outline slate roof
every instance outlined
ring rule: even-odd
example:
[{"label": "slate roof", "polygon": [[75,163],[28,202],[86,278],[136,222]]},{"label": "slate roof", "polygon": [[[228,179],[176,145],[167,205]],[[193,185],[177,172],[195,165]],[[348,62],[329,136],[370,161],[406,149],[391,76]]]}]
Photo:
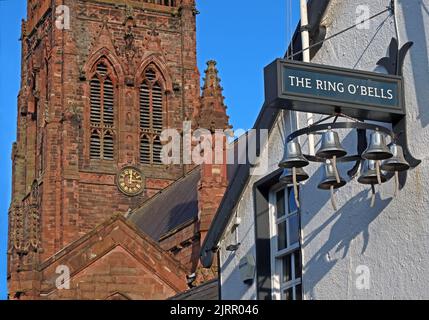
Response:
[{"label": "slate roof", "polygon": [[168,300],[219,300],[219,289],[218,280],[214,279],[203,284],[197,287],[191,289],[173,297]]},{"label": "slate roof", "polygon": [[[144,203],[139,208],[134,210],[128,218],[138,229],[148,235],[157,242],[165,235],[198,219],[198,187],[201,176],[201,167],[198,166],[163,190]],[[240,166],[235,160],[233,164],[227,165],[227,171],[228,181],[231,182],[236,172]],[[229,150],[238,153],[238,140],[235,140]]]},{"label": "slate roof", "polygon": [[137,228],[157,241],[165,234],[187,223],[197,219],[198,215],[198,186],[201,175],[201,168],[197,167],[181,178],[157,194],[132,213],[128,219],[135,224]]}]

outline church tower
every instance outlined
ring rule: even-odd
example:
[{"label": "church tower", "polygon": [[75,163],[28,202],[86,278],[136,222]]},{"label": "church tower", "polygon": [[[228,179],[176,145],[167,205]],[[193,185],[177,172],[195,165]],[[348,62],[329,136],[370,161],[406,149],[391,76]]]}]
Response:
[{"label": "church tower", "polygon": [[[13,191],[9,215],[9,288],[11,296],[18,296],[25,289],[27,295],[40,289],[41,284],[37,270],[42,262],[54,256],[70,244],[86,235],[113,215],[130,212],[189,172],[193,167],[178,165],[164,165],[161,160],[161,131],[166,128],[182,129],[184,121],[205,125],[212,111],[217,119],[221,119],[221,129],[228,127],[225,109],[200,94],[200,79],[196,57],[196,9],[194,0],[28,0],[28,19],[22,22],[22,69],[21,88],[18,98],[17,140],[13,147]],[[216,78],[206,82],[216,87],[217,71]],[[209,75],[213,74],[214,66],[212,62],[209,66]],[[216,110],[208,111],[212,105]]]}]

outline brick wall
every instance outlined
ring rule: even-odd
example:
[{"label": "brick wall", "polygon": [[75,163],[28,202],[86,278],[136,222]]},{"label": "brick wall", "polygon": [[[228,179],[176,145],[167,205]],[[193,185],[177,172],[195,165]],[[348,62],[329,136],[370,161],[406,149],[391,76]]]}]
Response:
[{"label": "brick wall", "polygon": [[[139,164],[139,135],[137,131],[139,114],[139,83],[144,67],[150,63],[155,64],[164,77],[165,103],[164,126],[181,128],[183,120],[191,118],[199,96],[199,75],[196,64],[196,42],[194,2],[189,0],[177,1],[176,7],[133,1],[133,8],[125,6],[126,1],[89,1],[69,0],[64,2],[71,10],[71,30],[59,30],[53,24],[55,16],[55,7],[50,8],[51,1],[29,1],[28,20],[23,25],[22,86],[19,97],[18,137],[13,156],[14,174],[12,203],[19,202],[28,194],[35,179],[39,180],[44,196],[40,205],[42,243],[39,254],[42,261],[95,227],[116,212],[125,212],[130,208],[134,208],[181,176],[186,169],[179,166],[144,166]],[[88,72],[100,57],[106,57],[112,64],[118,77],[116,103],[116,152],[114,161],[91,161],[88,156],[89,128]],[[115,177],[121,167],[132,164],[138,166],[146,178],[147,189],[138,197],[130,198],[119,192],[115,183]],[[131,33],[134,41],[127,45],[126,38]]]}]

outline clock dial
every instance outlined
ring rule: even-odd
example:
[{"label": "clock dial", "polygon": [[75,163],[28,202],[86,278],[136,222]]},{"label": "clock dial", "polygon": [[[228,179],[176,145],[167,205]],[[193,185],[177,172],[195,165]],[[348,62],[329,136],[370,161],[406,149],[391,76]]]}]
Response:
[{"label": "clock dial", "polygon": [[118,186],[121,191],[127,195],[132,196],[137,195],[143,191],[144,184],[144,180],[142,174],[138,169],[130,167],[122,169],[118,176],[117,180]]}]

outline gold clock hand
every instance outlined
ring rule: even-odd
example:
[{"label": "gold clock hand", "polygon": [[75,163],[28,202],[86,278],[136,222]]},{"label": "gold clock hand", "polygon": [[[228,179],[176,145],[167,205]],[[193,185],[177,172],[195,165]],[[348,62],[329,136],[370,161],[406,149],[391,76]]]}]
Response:
[{"label": "gold clock hand", "polygon": [[132,171],[129,176],[129,181],[130,185],[134,183],[135,181],[134,182]]}]

